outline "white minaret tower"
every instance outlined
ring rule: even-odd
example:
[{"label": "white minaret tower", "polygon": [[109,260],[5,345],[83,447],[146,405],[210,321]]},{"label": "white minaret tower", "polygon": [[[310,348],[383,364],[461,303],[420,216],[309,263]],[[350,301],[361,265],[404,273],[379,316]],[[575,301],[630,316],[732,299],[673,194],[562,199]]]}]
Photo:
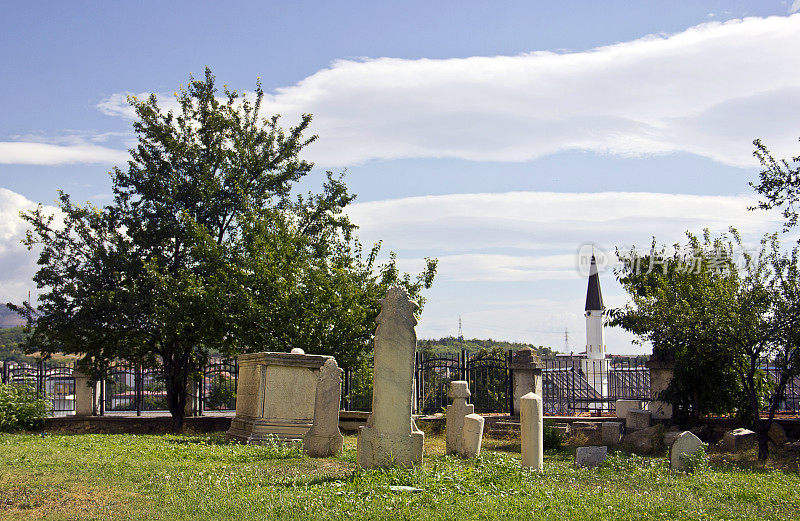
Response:
[{"label": "white minaret tower", "polygon": [[605,308],[603,303],[596,258],[592,254],[585,307],[586,327],[586,358],[583,362],[584,373],[590,385],[602,396],[607,396],[608,382],[608,370],[605,351],[603,321],[603,312]]}]

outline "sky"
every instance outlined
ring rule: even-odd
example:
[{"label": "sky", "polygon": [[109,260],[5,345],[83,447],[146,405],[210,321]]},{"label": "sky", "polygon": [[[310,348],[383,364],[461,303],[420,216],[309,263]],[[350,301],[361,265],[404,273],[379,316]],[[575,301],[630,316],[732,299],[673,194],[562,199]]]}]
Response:
[{"label": "sky", "polygon": [[[593,250],[601,260],[601,284],[606,306],[623,306],[627,299],[608,262],[616,248],[680,241],[685,231],[740,229],[748,245],[781,226],[779,214],[747,211],[757,200],[748,183],[756,181],[760,167],[752,155],[754,138],[761,138],[779,158],[800,155],[800,1],[472,1],[408,2],[79,2],[16,2],[5,7],[0,32],[0,301],[20,301],[38,290],[31,281],[37,256],[19,244],[26,227],[17,215],[39,203],[52,207],[60,188],[77,200],[102,205],[110,202],[110,168],[124,165],[135,139],[126,95],[153,93],[168,108],[178,87],[210,67],[220,84],[251,94],[259,77],[265,91],[264,114],[281,114],[284,127],[310,112],[318,140],[304,151],[316,167],[299,188],[319,190],[325,171],[343,172],[357,200],[349,212],[365,245],[382,239],[384,252],[396,251],[401,269],[418,273],[425,257],[439,258],[439,270],[416,333],[423,339],[457,334],[460,315],[464,336],[522,341],[578,353],[585,348],[585,259]],[[648,352],[623,330],[606,328],[607,352],[615,354]]]}]

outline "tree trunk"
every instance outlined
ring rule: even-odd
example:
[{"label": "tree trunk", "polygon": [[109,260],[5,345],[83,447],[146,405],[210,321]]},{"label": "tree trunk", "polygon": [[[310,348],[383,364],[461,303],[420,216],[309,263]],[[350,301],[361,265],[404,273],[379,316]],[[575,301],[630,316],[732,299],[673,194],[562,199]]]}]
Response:
[{"label": "tree trunk", "polygon": [[184,427],[185,419],[185,408],[187,400],[187,393],[189,373],[189,369],[188,356],[178,356],[172,355],[164,358],[163,363],[168,406],[173,422],[173,429],[177,432],[182,432]]},{"label": "tree trunk", "polygon": [[768,433],[771,422],[763,420],[759,420],[758,425],[757,433],[758,439],[758,459],[762,461],[766,460],[769,454],[768,441],[769,443]]}]

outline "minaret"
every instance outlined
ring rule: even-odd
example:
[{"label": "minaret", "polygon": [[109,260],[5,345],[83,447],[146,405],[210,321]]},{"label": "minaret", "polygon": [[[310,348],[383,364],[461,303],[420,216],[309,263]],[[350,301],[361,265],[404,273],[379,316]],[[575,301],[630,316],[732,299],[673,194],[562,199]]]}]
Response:
[{"label": "minaret", "polygon": [[595,359],[605,359],[605,351],[603,327],[603,312],[605,308],[603,303],[598,271],[595,256],[592,254],[585,307],[586,327],[586,353],[588,358]]},{"label": "minaret", "polygon": [[[603,314],[604,308],[596,259],[592,254],[590,269],[585,307],[586,327],[586,358],[583,362],[583,369],[589,384],[602,396],[607,396],[608,384],[608,370],[605,351],[603,323]],[[603,408],[603,404],[590,404],[591,409]]]}]

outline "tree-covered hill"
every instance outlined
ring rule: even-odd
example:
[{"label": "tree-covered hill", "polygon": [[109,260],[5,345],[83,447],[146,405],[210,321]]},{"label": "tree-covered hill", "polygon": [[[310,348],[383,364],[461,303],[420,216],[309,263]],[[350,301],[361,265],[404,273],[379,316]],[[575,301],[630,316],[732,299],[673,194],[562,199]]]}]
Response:
[{"label": "tree-covered hill", "polygon": [[27,357],[18,345],[25,339],[25,335],[21,326],[0,328],[0,361],[6,361],[10,360],[19,361],[25,361],[31,358]]},{"label": "tree-covered hill", "polygon": [[454,353],[459,352],[464,348],[468,353],[472,353],[482,350],[492,350],[496,349],[509,350],[518,350],[522,348],[529,347],[535,351],[540,356],[550,356],[555,355],[555,351],[548,347],[522,343],[488,339],[465,339],[462,341],[455,337],[450,336],[439,339],[429,339],[419,340],[417,345],[418,351],[428,354],[447,353]]}]

